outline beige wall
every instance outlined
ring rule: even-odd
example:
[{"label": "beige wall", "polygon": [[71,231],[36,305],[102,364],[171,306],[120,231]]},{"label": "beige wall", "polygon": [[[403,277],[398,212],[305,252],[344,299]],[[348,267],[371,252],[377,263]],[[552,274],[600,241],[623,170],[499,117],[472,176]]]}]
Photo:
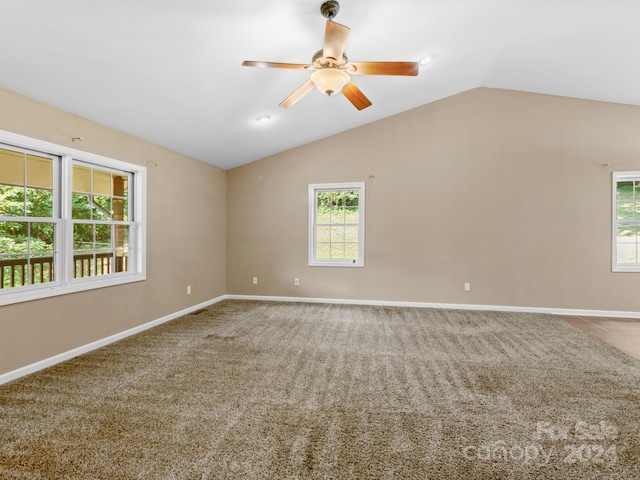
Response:
[{"label": "beige wall", "polygon": [[[0,129],[67,146],[148,167],[147,252],[147,281],[0,307],[0,374],[4,373],[140,325],[225,294],[226,290],[226,172],[214,167],[0,89]],[[72,137],[83,137],[82,143],[72,143]],[[193,294],[186,296],[186,287],[190,283]]]},{"label": "beige wall", "polygon": [[[226,294],[291,296],[605,310],[640,311],[640,273],[610,273],[611,172],[615,170],[640,170],[640,108],[499,90],[477,89],[226,172],[151,144],[0,89],[0,129],[126,161],[148,166],[148,279],[143,282],[0,307],[0,374],[7,372]],[[366,268],[307,267],[307,187],[309,183],[366,181]],[[472,292],[463,292],[464,282],[472,282]],[[293,287],[293,277],[301,278],[301,286]],[[71,142],[71,137],[84,137],[81,144]],[[186,296],[187,284],[192,285],[193,295]],[[252,285],[252,276],[259,276],[259,285]]]},{"label": "beige wall", "polygon": [[[640,273],[611,273],[611,171],[640,169],[640,108],[502,90],[477,89],[228,171],[227,181],[228,223],[228,294],[294,296],[602,310],[640,311]],[[366,268],[307,267],[307,184],[349,181],[366,181]],[[463,283],[471,282],[472,292],[464,293]],[[293,277],[300,277],[301,286],[293,287]],[[251,283],[253,276],[259,276],[258,286]]]}]

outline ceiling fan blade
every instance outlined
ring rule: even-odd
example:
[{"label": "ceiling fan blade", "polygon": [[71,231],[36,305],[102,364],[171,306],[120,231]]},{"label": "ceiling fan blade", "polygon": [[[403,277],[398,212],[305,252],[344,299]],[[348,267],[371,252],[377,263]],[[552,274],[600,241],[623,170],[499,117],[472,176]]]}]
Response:
[{"label": "ceiling fan blade", "polygon": [[291,107],[296,103],[314,88],[315,84],[310,80],[308,80],[295,91],[280,103],[280,106],[285,107]]},{"label": "ceiling fan blade", "polygon": [[343,87],[342,92],[349,101],[359,110],[366,108],[372,105],[372,103],[354,83],[350,81]]},{"label": "ceiling fan blade", "polygon": [[306,69],[310,68],[310,65],[289,63],[277,63],[273,62],[253,61],[243,61],[242,66],[246,66],[264,68],[271,68],[292,69],[299,70]]},{"label": "ceiling fan blade", "polygon": [[419,64],[416,62],[348,62],[357,70],[348,72],[353,74],[374,75],[391,75],[414,76],[418,75],[419,71]]},{"label": "ceiling fan blade", "polygon": [[332,21],[328,20],[326,23],[325,40],[323,52],[324,57],[335,59],[338,62],[342,60],[349,36],[350,28]]}]

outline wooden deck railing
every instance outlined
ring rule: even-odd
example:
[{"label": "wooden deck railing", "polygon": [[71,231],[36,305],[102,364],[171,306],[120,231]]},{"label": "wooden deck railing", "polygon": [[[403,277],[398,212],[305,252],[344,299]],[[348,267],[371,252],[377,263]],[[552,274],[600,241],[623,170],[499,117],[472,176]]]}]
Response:
[{"label": "wooden deck railing", "polygon": [[[51,282],[54,278],[53,257],[30,257],[32,258],[0,259],[0,289],[31,284]],[[102,275],[114,272],[127,271],[127,257],[114,257],[111,252],[92,254],[82,254],[74,256],[74,278]]]}]

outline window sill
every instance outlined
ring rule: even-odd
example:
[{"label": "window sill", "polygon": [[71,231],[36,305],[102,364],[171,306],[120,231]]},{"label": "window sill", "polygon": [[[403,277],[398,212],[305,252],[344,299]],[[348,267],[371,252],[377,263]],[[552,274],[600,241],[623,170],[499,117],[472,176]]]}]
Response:
[{"label": "window sill", "polygon": [[307,266],[314,267],[332,267],[363,268],[365,263],[361,262],[310,262]]},{"label": "window sill", "polygon": [[141,274],[128,274],[107,279],[93,280],[95,279],[80,282],[65,286],[60,285],[40,286],[25,289],[21,291],[0,293],[0,306],[30,301],[62,295],[120,285],[142,281],[146,280],[146,276]]}]

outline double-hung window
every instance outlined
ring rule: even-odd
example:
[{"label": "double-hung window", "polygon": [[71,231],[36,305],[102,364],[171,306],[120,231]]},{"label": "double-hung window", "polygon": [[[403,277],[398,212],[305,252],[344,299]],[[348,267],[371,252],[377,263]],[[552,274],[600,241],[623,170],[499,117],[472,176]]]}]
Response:
[{"label": "double-hung window", "polygon": [[364,183],[321,184],[309,184],[309,266],[349,266],[364,267],[364,202],[365,188]]},{"label": "double-hung window", "polygon": [[612,262],[613,271],[622,272],[640,272],[640,171],[634,172],[617,172],[613,174],[613,238],[612,245],[613,249]]},{"label": "double-hung window", "polygon": [[74,162],[72,170],[72,207],[74,274],[75,278],[96,276],[129,271],[129,242],[130,232],[134,226],[129,217],[128,192],[133,173],[121,170],[109,169],[81,162]]},{"label": "double-hung window", "polygon": [[144,216],[146,168],[34,139],[0,131],[0,305],[50,296],[137,281],[145,279],[145,227]]},{"label": "double-hung window", "polygon": [[59,182],[59,158],[45,153],[0,144],[0,288],[4,291],[26,285],[49,284],[55,281],[54,266],[57,262],[57,254],[60,235],[60,214],[58,189],[54,188]]}]

